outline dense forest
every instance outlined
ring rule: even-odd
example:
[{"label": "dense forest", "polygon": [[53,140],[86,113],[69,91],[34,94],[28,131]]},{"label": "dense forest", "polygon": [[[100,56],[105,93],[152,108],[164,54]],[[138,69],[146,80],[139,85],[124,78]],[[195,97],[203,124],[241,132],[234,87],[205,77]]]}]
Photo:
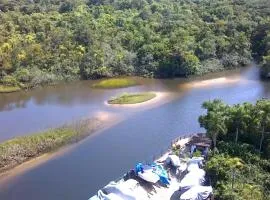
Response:
[{"label": "dense forest", "polygon": [[207,135],[212,138],[214,149],[206,165],[206,170],[211,180],[211,184],[215,189],[215,199],[226,200],[270,200],[270,113],[270,100],[262,99],[255,104],[247,103],[239,104],[230,106],[219,100],[208,101],[203,103],[203,108],[207,109],[207,113],[199,118],[200,125],[207,130]]},{"label": "dense forest", "polygon": [[261,64],[263,74],[267,76],[270,70],[270,0],[264,0],[75,0],[0,0],[0,81],[2,85],[15,85],[31,87],[63,80],[88,79],[126,75],[135,75],[153,77],[170,77],[195,75],[247,65],[255,58]]}]

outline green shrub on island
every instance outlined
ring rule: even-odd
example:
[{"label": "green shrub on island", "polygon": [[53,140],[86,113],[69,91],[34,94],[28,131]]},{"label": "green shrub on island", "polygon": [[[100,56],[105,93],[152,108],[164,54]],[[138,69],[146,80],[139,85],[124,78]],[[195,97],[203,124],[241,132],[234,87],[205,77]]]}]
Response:
[{"label": "green shrub on island", "polygon": [[129,87],[138,85],[138,84],[135,80],[124,78],[113,78],[115,79],[111,79],[103,80],[93,85],[93,87],[98,88],[108,89],[119,88]]},{"label": "green shrub on island", "polygon": [[143,93],[130,93],[123,94],[118,97],[113,98],[107,102],[110,104],[133,104],[145,102],[152,99],[156,97],[156,94],[151,92],[147,92]]}]

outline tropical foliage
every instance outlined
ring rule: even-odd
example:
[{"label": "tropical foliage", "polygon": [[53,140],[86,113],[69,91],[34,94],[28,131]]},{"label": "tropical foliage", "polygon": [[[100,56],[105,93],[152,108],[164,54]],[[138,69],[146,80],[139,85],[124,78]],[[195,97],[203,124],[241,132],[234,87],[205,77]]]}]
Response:
[{"label": "tropical foliage", "polygon": [[207,109],[207,113],[199,117],[199,121],[202,127],[206,129],[207,133],[212,139],[218,150],[214,151],[207,163],[206,168],[208,174],[215,189],[216,199],[227,200],[249,199],[264,200],[268,200],[270,196],[270,137],[269,133],[270,129],[270,123],[269,118],[270,110],[270,100],[263,99],[258,101],[254,104],[246,103],[234,105],[227,105],[219,100],[210,101],[203,103],[203,108]]},{"label": "tropical foliage", "polygon": [[266,75],[269,67],[269,10],[270,6],[268,0],[131,0],[80,0],[76,1],[66,0],[49,1],[45,0],[0,0],[0,84],[12,86],[29,87],[34,87],[38,85],[49,84],[62,80],[87,79],[92,79],[122,75],[133,75],[163,77],[186,76],[193,74],[198,74],[225,69],[248,64],[253,55],[261,61]]}]

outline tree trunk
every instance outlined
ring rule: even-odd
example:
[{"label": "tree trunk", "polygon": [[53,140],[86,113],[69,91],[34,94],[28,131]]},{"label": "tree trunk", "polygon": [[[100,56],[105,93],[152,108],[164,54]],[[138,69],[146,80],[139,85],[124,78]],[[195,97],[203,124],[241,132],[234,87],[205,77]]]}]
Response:
[{"label": "tree trunk", "polygon": [[216,147],[217,139],[217,135],[215,134],[214,133],[212,137],[214,148],[215,150]]},{"label": "tree trunk", "polygon": [[239,142],[238,141],[239,129],[237,126],[236,132],[235,143]]},{"label": "tree trunk", "polygon": [[264,138],[264,129],[265,129],[263,125],[262,130],[262,132],[260,142],[260,146],[259,150],[261,153],[262,147],[262,146]]}]

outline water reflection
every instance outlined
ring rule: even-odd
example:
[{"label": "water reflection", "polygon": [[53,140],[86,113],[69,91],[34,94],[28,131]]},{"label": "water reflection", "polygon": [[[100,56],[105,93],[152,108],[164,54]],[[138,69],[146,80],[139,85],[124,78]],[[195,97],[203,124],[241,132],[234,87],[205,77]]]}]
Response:
[{"label": "water reflection", "polygon": [[[118,114],[122,117],[123,121],[97,135],[86,139],[78,146],[68,153],[46,163],[16,178],[4,186],[0,186],[0,199],[19,199],[23,200],[36,199],[42,200],[53,199],[65,200],[80,199],[86,199],[111,180],[121,175],[139,161],[149,160],[161,150],[166,148],[172,139],[182,134],[201,131],[197,119],[202,112],[201,105],[203,101],[219,98],[230,104],[239,103],[246,101],[254,102],[263,97],[270,97],[270,82],[260,81],[258,77],[258,69],[254,67],[236,70],[232,75],[232,71],[191,78],[187,80],[180,79],[168,80],[157,80],[145,79],[144,86],[115,90],[95,90],[89,89],[87,82],[79,83],[53,88],[46,88],[42,95],[43,90],[36,90],[31,92],[31,97],[27,101],[24,108],[0,113],[0,120],[1,126],[0,137],[4,138],[7,134],[1,134],[5,127],[7,132],[13,129],[12,133],[21,130],[27,131],[29,126],[38,129],[44,124],[56,124],[63,120],[67,120],[73,117],[92,115],[98,115],[108,119],[107,111]],[[109,97],[118,93],[126,91],[145,91],[147,90],[170,92],[174,97],[165,103],[149,109],[143,109],[139,108],[133,109],[104,106],[103,102]],[[18,126],[12,129],[15,120],[20,118],[22,122],[18,121]],[[202,87],[196,87],[196,83],[204,82],[208,83]],[[221,80],[222,84],[216,84],[215,79]],[[238,80],[232,83],[226,84],[228,80]],[[34,100],[38,93],[39,101]],[[135,114],[126,115],[131,112]]]},{"label": "water reflection", "polygon": [[5,140],[20,135],[28,134],[48,128],[54,127],[85,116],[93,116],[96,112],[101,111],[120,112],[124,114],[145,109],[146,106],[142,108],[139,106],[131,111],[124,108],[115,106],[113,107],[104,105],[104,102],[110,98],[124,92],[152,91],[165,92],[169,94],[166,98],[166,102],[177,98],[179,99],[193,91],[209,89],[209,94],[213,93],[215,87],[223,90],[219,96],[222,97],[225,89],[227,94],[238,90],[239,95],[260,95],[264,97],[268,96],[270,91],[268,82],[263,82],[259,80],[258,72],[259,68],[251,67],[206,75],[202,77],[194,77],[187,79],[181,79],[163,80],[136,78],[142,85],[135,87],[110,90],[94,89],[90,87],[96,81],[83,81],[71,83],[61,84],[54,86],[36,89],[31,91],[8,94],[0,94],[0,141]]}]

